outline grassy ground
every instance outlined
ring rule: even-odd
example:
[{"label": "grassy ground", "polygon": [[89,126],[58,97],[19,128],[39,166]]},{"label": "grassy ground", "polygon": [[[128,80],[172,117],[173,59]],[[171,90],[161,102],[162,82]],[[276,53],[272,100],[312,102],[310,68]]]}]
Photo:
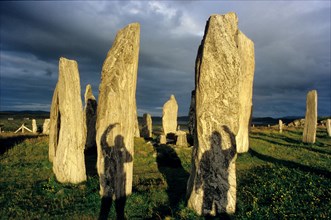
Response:
[{"label": "grassy ground", "polygon": [[[325,129],[318,129],[316,144],[311,145],[301,143],[302,130],[287,130],[280,134],[275,130],[255,128],[250,135],[251,147],[249,152],[238,156],[237,163],[237,209],[236,214],[229,217],[237,219],[328,219],[331,215],[331,138],[326,136]],[[49,218],[82,219],[97,219],[101,203],[98,192],[99,188],[98,179],[94,168],[95,154],[91,153],[86,156],[88,168],[88,180],[84,183],[77,185],[57,183],[52,172],[52,166],[48,161],[48,142],[47,137],[38,137],[34,136],[15,142],[6,142],[8,137],[0,138],[0,150],[6,145],[6,150],[1,151],[0,160],[0,219],[45,219]],[[150,142],[137,138],[135,142],[133,193],[127,200],[125,211],[128,219],[201,219],[185,206],[185,194],[186,184],[190,169],[191,148],[175,148],[169,145],[154,147]],[[113,207],[109,215],[109,219],[114,219],[116,215]]]}]

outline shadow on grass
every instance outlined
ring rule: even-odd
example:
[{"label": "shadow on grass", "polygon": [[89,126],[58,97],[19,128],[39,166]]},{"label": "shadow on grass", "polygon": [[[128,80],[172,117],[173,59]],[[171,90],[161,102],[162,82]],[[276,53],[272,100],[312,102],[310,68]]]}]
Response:
[{"label": "shadow on grass", "polygon": [[0,155],[2,155],[6,152],[12,148],[16,145],[21,143],[27,139],[37,138],[39,136],[35,134],[15,134],[15,135],[7,137],[0,137]]},{"label": "shadow on grass", "polygon": [[262,154],[252,149],[249,149],[249,153],[250,155],[258,158],[259,159],[276,164],[285,166],[289,168],[297,168],[305,172],[309,172],[324,176],[326,178],[331,179],[331,174],[329,171],[323,170],[308,166],[300,164],[295,162],[284,160],[279,159],[272,157],[271,156]]},{"label": "shadow on grass", "polygon": [[[320,149],[313,148],[311,144],[304,144],[303,146],[303,142],[299,141],[286,137],[280,137],[280,139],[289,143],[290,144],[286,144],[282,143],[270,139],[272,139],[275,137],[265,138],[256,136],[252,136],[253,140],[254,139],[265,141],[269,143],[281,146],[289,147],[294,148],[299,148],[308,150],[314,152],[318,153],[331,155],[331,152],[330,152]],[[322,143],[316,142],[314,145],[317,147],[325,147]],[[269,136],[264,136],[267,137]]]},{"label": "shadow on grass", "polygon": [[155,145],[154,147],[157,152],[157,162],[158,168],[164,177],[168,185],[167,190],[169,201],[170,211],[168,207],[158,207],[157,212],[167,215],[174,215],[173,211],[177,209],[180,202],[185,201],[186,189],[187,181],[189,177],[189,173],[185,171],[181,163],[181,161],[176,152],[171,146],[163,144],[159,145]]}]

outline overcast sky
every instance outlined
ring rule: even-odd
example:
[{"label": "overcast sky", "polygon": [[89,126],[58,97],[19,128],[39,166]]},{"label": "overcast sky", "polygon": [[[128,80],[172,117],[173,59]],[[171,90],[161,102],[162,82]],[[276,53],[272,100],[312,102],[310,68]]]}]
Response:
[{"label": "overcast sky", "polygon": [[111,47],[117,31],[132,22],[139,22],[141,26],[141,36],[137,91],[137,104],[139,116],[146,112],[156,116],[162,115],[162,106],[169,98],[171,94],[175,94],[179,107],[179,116],[188,115],[191,91],[194,87],[194,66],[198,47],[202,39],[206,21],[211,14],[222,14],[232,11],[237,13],[239,20],[239,27],[255,44],[255,57],[256,61],[253,100],[255,117],[271,116],[275,117],[288,116],[304,116],[305,110],[306,95],[309,90],[316,89],[318,93],[318,115],[323,116],[331,116],[330,23],[330,1],[155,1],[91,1],[66,1],[0,2],[1,21],[0,86],[0,111],[13,110],[42,110],[49,111],[53,93],[58,77],[58,61],[61,56],[76,60],[79,66],[82,95],[88,82],[92,85],[93,93],[97,98],[102,65],[108,51]]}]

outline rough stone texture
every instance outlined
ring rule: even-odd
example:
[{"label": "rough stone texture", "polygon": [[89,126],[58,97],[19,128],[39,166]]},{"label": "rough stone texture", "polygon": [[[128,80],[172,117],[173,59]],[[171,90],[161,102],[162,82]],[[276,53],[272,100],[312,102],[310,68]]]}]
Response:
[{"label": "rough stone texture", "polygon": [[331,119],[327,119],[326,121],[326,125],[328,136],[331,137]]},{"label": "rough stone texture", "polygon": [[306,110],[305,121],[305,125],[303,133],[303,142],[306,143],[315,143],[316,138],[317,120],[317,91],[315,90],[313,90],[308,92],[306,100]]},{"label": "rough stone texture", "polygon": [[195,91],[194,89],[191,93],[191,100],[189,112],[189,119],[188,126],[189,134],[192,136],[194,136],[195,120]]},{"label": "rough stone texture", "polygon": [[[215,215],[219,213],[225,212],[230,214],[235,212],[236,199],[236,182],[235,163],[237,155],[236,142],[236,136],[240,127],[239,122],[240,118],[242,97],[239,93],[241,82],[240,83],[241,71],[246,68],[240,67],[246,63],[241,61],[244,49],[239,49],[240,36],[237,24],[238,20],[236,14],[232,13],[224,15],[212,15],[209,19],[206,26],[204,37],[198,51],[196,62],[196,75],[195,79],[196,103],[196,125],[194,145],[192,152],[192,167],[190,176],[187,187],[188,206],[193,209],[199,214],[204,215]],[[251,48],[246,50],[252,52]]]},{"label": "rough stone texture", "polygon": [[[138,120],[137,109],[135,106],[135,123],[134,127],[135,125],[134,137],[140,137],[139,123]],[[135,101],[135,105],[136,107],[136,103]]]},{"label": "rough stone texture", "polygon": [[182,131],[181,131],[180,130],[176,132],[176,138],[177,138],[176,142],[176,146],[181,146],[186,147],[188,146],[186,132]]},{"label": "rough stone texture", "polygon": [[88,149],[96,147],[96,122],[97,106],[97,102],[93,94],[91,85],[89,83],[86,87],[85,94],[85,99],[84,118],[84,122],[86,126],[86,140],[85,149]]},{"label": "rough stone texture", "polygon": [[143,116],[142,128],[142,132],[141,133],[142,137],[147,138],[151,138],[152,136],[152,118],[150,114],[145,113]]},{"label": "rough stone texture", "polygon": [[279,120],[279,132],[282,133],[283,129],[283,124],[282,120]]},{"label": "rough stone texture", "polygon": [[32,119],[32,131],[33,133],[37,133],[37,124],[35,119]]},{"label": "rough stone texture", "polygon": [[161,136],[160,134],[160,138],[159,143],[162,144],[166,144],[167,143],[166,136],[167,135],[162,134]]},{"label": "rough stone texture", "polygon": [[73,60],[69,60],[64,58],[60,58],[59,65],[59,76],[56,88],[54,93],[51,110],[50,143],[50,150],[54,151],[49,153],[53,156],[53,170],[58,181],[64,183],[62,182],[78,183],[86,180],[86,176],[84,156],[85,140],[86,140],[85,127],[83,120],[83,112],[80,87],[80,81],[77,62]]},{"label": "rough stone texture", "polygon": [[241,75],[239,79],[239,101],[240,105],[239,116],[239,129],[236,138],[237,152],[242,153],[247,152],[249,148],[249,133],[250,125],[252,118],[252,110],[253,106],[252,104],[253,88],[253,84],[255,65],[254,47],[254,43],[248,38],[240,31],[239,31],[237,39],[238,39],[238,50],[240,58],[240,69]]},{"label": "rough stone texture", "polygon": [[57,84],[54,90],[52,101],[50,112],[50,121],[49,140],[49,161],[52,163],[54,158],[58,143],[59,133],[61,120],[59,110],[58,88],[58,85]]},{"label": "rough stone texture", "polygon": [[43,128],[42,133],[48,135],[49,134],[50,126],[50,119],[45,119],[43,124]]},{"label": "rough stone texture", "polygon": [[169,134],[170,133],[175,133],[177,128],[177,120],[178,106],[174,95],[171,95],[170,99],[164,104],[163,108],[162,121],[163,131],[165,135]]},{"label": "rough stone texture", "polygon": [[99,93],[96,128],[97,130],[96,138],[98,151],[97,168],[100,179],[100,193],[102,197],[111,197],[118,199],[132,193],[132,178],[134,150],[134,136],[136,116],[136,104],[135,100],[138,64],[139,45],[140,39],[140,25],[137,23],[133,23],[120,30],[117,34],[112,46],[107,55],[102,68],[102,76],[101,83],[99,87]]}]

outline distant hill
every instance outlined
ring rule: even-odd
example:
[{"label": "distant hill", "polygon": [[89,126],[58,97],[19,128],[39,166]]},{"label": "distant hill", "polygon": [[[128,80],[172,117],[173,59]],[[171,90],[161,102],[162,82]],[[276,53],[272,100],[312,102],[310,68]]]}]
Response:
[{"label": "distant hill", "polygon": [[0,114],[0,118],[9,118],[9,117],[18,119],[25,118],[48,118],[50,117],[50,113],[46,111],[1,111]]}]

